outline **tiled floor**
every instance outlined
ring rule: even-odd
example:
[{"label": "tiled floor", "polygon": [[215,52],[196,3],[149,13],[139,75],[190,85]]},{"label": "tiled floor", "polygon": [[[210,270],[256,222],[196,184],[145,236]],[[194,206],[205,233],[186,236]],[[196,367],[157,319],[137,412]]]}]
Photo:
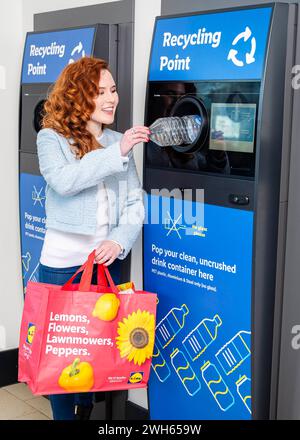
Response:
[{"label": "tiled floor", "polygon": [[52,414],[49,400],[42,396],[33,396],[26,384],[19,383],[5,387],[0,388],[0,420],[52,420]]}]

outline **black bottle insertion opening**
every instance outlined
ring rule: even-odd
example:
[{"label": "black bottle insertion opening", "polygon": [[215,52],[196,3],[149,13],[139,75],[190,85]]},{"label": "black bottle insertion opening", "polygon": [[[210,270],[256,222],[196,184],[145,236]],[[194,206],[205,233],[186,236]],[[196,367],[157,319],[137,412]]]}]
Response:
[{"label": "black bottle insertion opening", "polygon": [[255,81],[243,82],[217,82],[213,81],[185,82],[163,82],[150,82],[148,91],[147,124],[152,132],[146,150],[146,167],[165,169],[176,169],[236,176],[254,178],[256,146],[256,130],[260,88],[260,83]]}]

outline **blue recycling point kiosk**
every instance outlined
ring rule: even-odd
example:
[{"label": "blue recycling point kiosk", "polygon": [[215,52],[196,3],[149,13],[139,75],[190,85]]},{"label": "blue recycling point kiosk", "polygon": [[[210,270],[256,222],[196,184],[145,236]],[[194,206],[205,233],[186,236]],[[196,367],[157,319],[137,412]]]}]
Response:
[{"label": "blue recycling point kiosk", "polygon": [[147,214],[143,235],[144,289],[158,293],[159,300],[155,343],[149,387],[149,407],[151,419],[265,419],[269,417],[278,225],[279,218],[284,94],[288,17],[288,4],[271,4],[261,6],[161,17],[156,18],[148,75],[145,124],[149,127],[157,118],[198,114],[202,122],[201,130],[196,140],[190,145],[160,147],[151,141],[145,145],[144,164],[144,184],[147,195],[145,199]]}]

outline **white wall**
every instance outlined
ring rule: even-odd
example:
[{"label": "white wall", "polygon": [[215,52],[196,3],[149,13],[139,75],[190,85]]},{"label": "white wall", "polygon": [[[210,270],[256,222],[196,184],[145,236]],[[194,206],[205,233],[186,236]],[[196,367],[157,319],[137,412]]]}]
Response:
[{"label": "white wall", "polygon": [[22,39],[22,0],[15,0],[13,6],[11,2],[1,2],[0,28],[0,115],[1,148],[0,175],[1,205],[0,220],[0,350],[15,348],[18,344],[18,337],[21,312],[23,305],[20,259],[19,218],[18,195],[18,126],[19,88],[23,40]]}]

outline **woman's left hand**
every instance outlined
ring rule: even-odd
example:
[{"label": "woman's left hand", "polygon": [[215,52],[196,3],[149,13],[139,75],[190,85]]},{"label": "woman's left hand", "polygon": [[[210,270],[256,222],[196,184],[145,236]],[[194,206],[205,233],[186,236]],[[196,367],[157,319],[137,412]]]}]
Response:
[{"label": "woman's left hand", "polygon": [[99,264],[103,264],[107,266],[113,263],[118,256],[119,256],[121,252],[121,248],[120,245],[113,241],[109,240],[104,240],[101,244],[96,250],[95,257],[95,261]]}]

